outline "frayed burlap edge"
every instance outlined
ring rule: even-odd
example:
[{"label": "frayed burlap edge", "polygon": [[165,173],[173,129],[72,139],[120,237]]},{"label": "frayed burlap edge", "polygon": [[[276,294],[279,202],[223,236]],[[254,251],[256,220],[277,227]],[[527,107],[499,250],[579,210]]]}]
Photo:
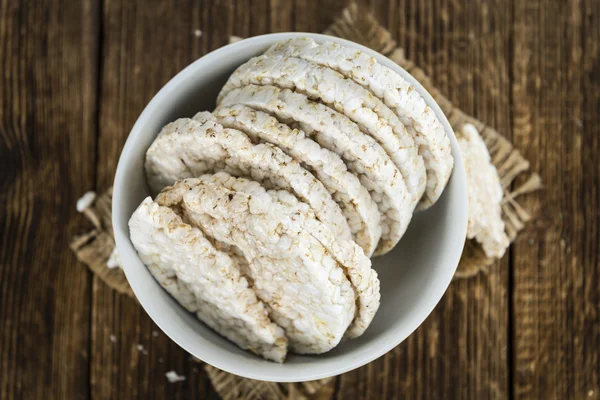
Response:
[{"label": "frayed burlap edge", "polygon": [[[496,131],[454,107],[433,85],[424,72],[405,58],[388,31],[379,24],[372,15],[351,4],[325,33],[353,41],[371,48],[389,57],[413,75],[429,92],[439,104],[455,130],[459,132],[465,123],[472,123],[481,134],[492,157],[492,161],[498,170],[504,191],[502,207],[506,231],[512,242],[524,225],[532,216],[515,201],[519,195],[533,191],[541,187],[540,177],[534,173],[529,175],[525,182],[519,188],[511,190],[511,185],[515,178],[529,169],[529,164],[511,144]],[[111,202],[112,188],[98,197],[90,207],[82,211],[95,227],[88,233],[75,237],[71,243],[71,248],[76,254],[79,260],[84,263],[110,287],[121,293],[134,297],[121,268],[108,268],[106,264],[114,247],[111,218]],[[205,364],[205,369],[215,389],[224,400],[237,399],[285,399],[330,398],[334,388],[334,379],[289,384],[265,382],[246,379],[225,372]],[[479,245],[474,240],[467,240],[455,279],[470,277],[486,270],[494,260],[486,257]]]},{"label": "frayed burlap edge", "polygon": [[[480,121],[467,115],[451,103],[432,83],[428,76],[412,62],[406,59],[402,49],[398,48],[390,33],[370,14],[352,3],[325,33],[362,44],[387,56],[407,71],[420,82],[438,103],[455,131],[461,131],[463,125],[469,123],[475,126],[482,137],[490,153],[492,161],[498,172],[504,193],[502,204],[502,218],[505,224],[505,229],[511,243],[532,217],[524,208],[517,203],[516,198],[520,195],[537,190],[541,187],[541,179],[537,173],[528,173],[524,184],[515,189],[510,187],[517,176],[524,174],[529,170],[529,163],[509,141],[492,128]],[[486,269],[494,262],[493,258],[487,257],[478,243],[473,240],[466,240],[464,251],[454,279],[471,277]]]},{"label": "frayed burlap edge", "polygon": [[111,213],[112,201],[112,187],[108,191],[97,197],[91,205],[82,211],[88,220],[93,224],[94,228],[90,231],[82,235],[77,236],[70,242],[70,247],[74,252],[79,260],[87,265],[93,273],[97,275],[104,283],[118,292],[129,296],[135,298],[133,293],[121,268],[108,268],[107,262],[115,246],[112,227],[112,217]]}]

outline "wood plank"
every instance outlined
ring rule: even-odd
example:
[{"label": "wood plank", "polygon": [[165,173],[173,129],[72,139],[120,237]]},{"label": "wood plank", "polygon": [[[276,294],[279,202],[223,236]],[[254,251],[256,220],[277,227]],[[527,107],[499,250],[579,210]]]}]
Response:
[{"label": "wood plank", "polygon": [[[121,149],[135,120],[152,97],[170,78],[210,48],[222,45],[225,41],[220,34],[208,34],[207,29],[223,30],[223,19],[216,18],[215,7],[193,1],[173,3],[161,1],[136,2],[107,0],[101,10],[103,39],[102,54],[102,78],[100,102],[100,128],[98,144],[98,187],[104,189],[111,185]],[[96,398],[202,398],[211,392],[201,365],[191,360],[188,354],[166,337],[153,323],[136,301],[116,294],[95,277],[93,284],[92,315],[91,390]],[[171,384],[166,380],[165,373],[172,370],[186,377],[186,382]],[[227,3],[221,2],[219,7],[228,7]]]},{"label": "wood plank", "polygon": [[[492,267],[488,273],[469,280],[454,282],[436,309],[420,328],[403,343],[385,356],[366,366],[342,376],[339,385],[338,398],[390,399],[395,398],[504,398],[510,395],[508,369],[508,255]],[[475,7],[468,1],[449,0],[441,2],[434,7],[428,1],[412,0],[386,3],[372,2],[371,6],[378,19],[386,24],[409,58],[426,71],[443,92],[462,109],[505,133],[510,133],[510,85],[509,81],[510,37],[510,5],[502,1],[486,1]]]},{"label": "wood plank", "polygon": [[516,242],[514,257],[514,356],[515,398],[600,398],[600,373],[598,354],[600,347],[600,289],[598,241],[600,220],[598,186],[600,176],[599,117],[600,69],[599,43],[600,37],[600,3],[592,1],[538,1],[534,2],[515,2],[515,37],[513,105],[515,142],[540,173],[546,187],[542,194],[528,198],[525,206],[535,210],[540,217]]},{"label": "wood plank", "polygon": [[95,155],[96,121],[97,52],[98,34],[97,1],[40,3],[33,7],[27,2],[1,0],[0,5],[0,140],[0,315],[0,398],[46,399],[50,398],[81,399],[89,397],[89,337],[91,278],[69,249],[68,242],[73,234],[83,229],[83,220],[77,214],[75,205],[78,198],[85,190],[94,189],[95,166],[92,161]]}]

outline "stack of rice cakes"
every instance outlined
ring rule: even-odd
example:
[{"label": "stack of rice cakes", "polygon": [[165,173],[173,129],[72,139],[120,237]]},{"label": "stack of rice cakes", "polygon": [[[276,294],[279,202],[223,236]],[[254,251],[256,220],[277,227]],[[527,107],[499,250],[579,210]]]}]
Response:
[{"label": "stack of rice cakes", "polygon": [[283,362],[288,351],[301,354],[317,354],[329,351],[343,339],[361,336],[374,317],[380,302],[379,281],[369,258],[391,251],[407,229],[414,211],[429,208],[440,197],[454,167],[449,140],[439,120],[414,88],[400,76],[360,51],[333,43],[316,44],[312,39],[301,37],[277,43],[263,55],[251,59],[232,74],[219,95],[217,110],[178,120],[165,126],[146,153],[146,174],[150,188],[158,197],[145,199],[129,221],[131,239],[140,256],[155,278],[174,298],[206,324],[242,348],[272,361]]}]

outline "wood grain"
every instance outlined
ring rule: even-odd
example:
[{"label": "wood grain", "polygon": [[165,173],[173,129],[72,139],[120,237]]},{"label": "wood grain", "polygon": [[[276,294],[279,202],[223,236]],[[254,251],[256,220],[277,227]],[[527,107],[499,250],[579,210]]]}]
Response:
[{"label": "wood grain", "polygon": [[[120,151],[131,128],[144,107],[157,91],[173,76],[209,48],[223,45],[225,41],[217,31],[223,27],[227,9],[196,2],[178,2],[179,7],[173,7],[171,3],[162,1],[138,2],[106,0],[102,6],[102,83],[100,89],[100,125],[98,141],[97,186],[104,188],[112,184]],[[91,389],[95,397],[101,399],[128,398],[172,398],[205,397],[211,389],[202,368],[157,328],[135,300],[115,294],[96,277],[93,283],[91,335]],[[165,373],[172,370],[186,377],[186,382],[171,384],[166,380]],[[196,34],[197,30],[215,29],[211,34]]]},{"label": "wood grain", "polygon": [[540,172],[546,187],[541,196],[529,198],[526,206],[537,211],[538,219],[516,242],[514,254],[514,349],[514,393],[517,398],[578,399],[600,397],[600,371],[598,353],[600,346],[600,289],[598,240],[599,206],[598,186],[600,174],[598,136],[600,77],[599,35],[600,7],[599,2],[565,1],[515,2],[515,38],[513,99],[515,144],[522,149],[534,168]]},{"label": "wood grain", "polygon": [[83,192],[94,188],[95,155],[97,63],[97,15],[95,2],[89,1],[66,4],[61,2],[37,4],[29,7],[22,2],[3,0],[0,4],[0,300],[0,399],[19,398],[33,399],[66,398],[89,398],[89,374],[90,274],[78,263],[67,246],[71,236],[83,228],[76,215],[75,202]]}]

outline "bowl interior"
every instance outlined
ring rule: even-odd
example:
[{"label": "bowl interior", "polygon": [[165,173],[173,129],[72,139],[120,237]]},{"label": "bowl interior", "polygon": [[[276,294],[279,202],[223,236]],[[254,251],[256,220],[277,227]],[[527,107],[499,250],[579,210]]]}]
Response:
[{"label": "bowl interior", "polygon": [[[114,186],[113,203],[113,220],[116,242],[128,281],[145,310],[160,328],[172,339],[191,354],[225,371],[255,379],[285,382],[313,380],[335,375],[358,367],[384,354],[402,341],[419,326],[439,301],[451,280],[461,255],[466,231],[467,207],[465,175],[455,138],[447,121],[428,93],[407,73],[390,60],[362,46],[344,40],[322,35],[299,33],[286,33],[260,36],[232,44],[209,54],[190,65],[170,81],[147,106],[132,130],[120,157]],[[275,42],[297,35],[311,36],[317,41],[332,40],[358,48],[376,57],[378,61],[400,73],[416,87],[439,116],[450,136],[455,163],[453,174],[440,200],[429,210],[415,214],[407,232],[394,251],[372,261],[381,281],[381,306],[373,322],[362,337],[342,343],[332,351],[318,356],[305,356],[291,355],[283,365],[267,362],[240,349],[208,328],[175,302],[157,283],[139,259],[129,239],[128,220],[135,209],[149,193],[143,171],[144,154],[162,127],[177,118],[193,116],[198,111],[214,109],[217,93],[233,70],[251,57],[260,54]]]}]

